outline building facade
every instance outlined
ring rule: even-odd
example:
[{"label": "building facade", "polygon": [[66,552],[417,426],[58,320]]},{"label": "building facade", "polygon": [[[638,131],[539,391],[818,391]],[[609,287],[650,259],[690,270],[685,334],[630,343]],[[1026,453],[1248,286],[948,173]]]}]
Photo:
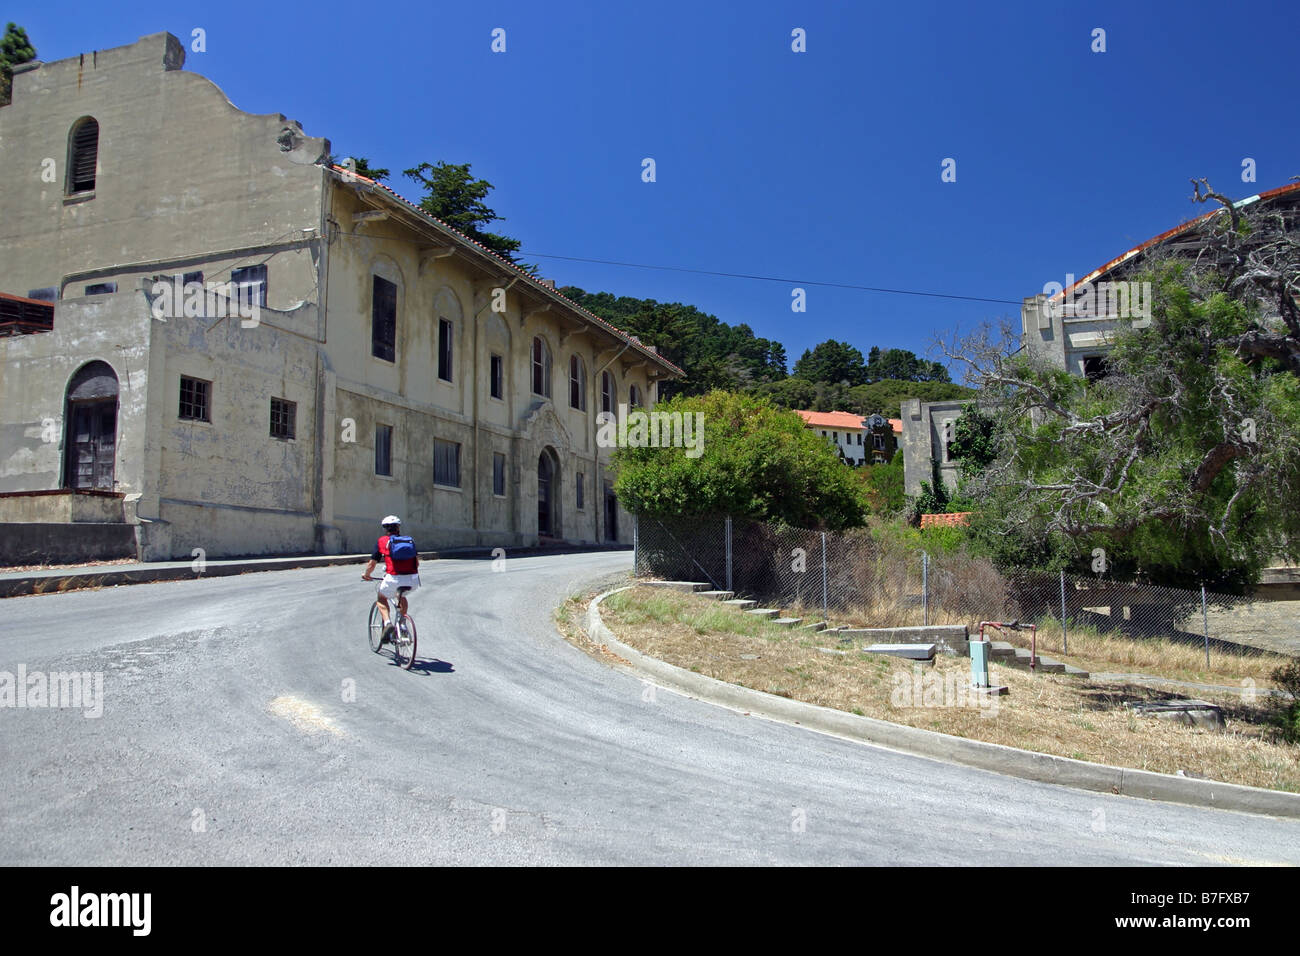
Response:
[{"label": "building facade", "polygon": [[143,558],[370,550],[380,515],[398,513],[422,547],[630,540],[631,522],[614,499],[608,449],[596,446],[598,412],[653,403],[659,382],[681,371],[644,345],[378,184],[329,163],[329,145],[281,115],[243,113],[209,80],[183,70],[184,49],[174,36],[161,32],[125,47],[15,68],[12,103],[0,109],[0,155],[5,169],[32,171],[0,180],[0,293],[54,307],[51,327],[0,337],[0,521],[66,521],[67,508],[37,501],[37,492],[99,491],[111,520],[130,525]]},{"label": "building facade", "polygon": [[855,467],[870,463],[886,463],[891,459],[897,447],[897,437],[901,429],[901,420],[887,419],[877,414],[864,417],[846,412],[820,412],[808,410],[796,410],[808,427],[828,440],[846,464]]}]

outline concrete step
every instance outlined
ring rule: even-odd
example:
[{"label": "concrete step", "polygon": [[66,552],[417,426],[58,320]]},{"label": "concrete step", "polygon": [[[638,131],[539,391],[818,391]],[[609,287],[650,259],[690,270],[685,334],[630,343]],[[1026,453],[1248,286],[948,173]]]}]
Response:
[{"label": "concrete step", "polygon": [[697,596],[719,601],[726,601],[732,599],[735,595],[733,591],[717,590],[707,590],[695,592]]},{"label": "concrete step", "polygon": [[778,617],[772,622],[778,625],[791,628],[801,623],[802,619],[798,618]]},{"label": "concrete step", "polygon": [[818,632],[826,630],[826,623],[822,621],[817,621],[812,623],[803,625],[802,629]]},{"label": "concrete step", "polygon": [[637,585],[666,588],[690,593],[708,590],[712,588],[712,584],[705,582],[654,580],[636,581]]},{"label": "concrete step", "polygon": [[770,619],[775,619],[780,616],[780,610],[772,608],[752,608],[745,611],[749,614]]},{"label": "concrete step", "polygon": [[1073,676],[1083,678],[1090,678],[1090,673],[1085,670],[1079,668],[1072,665],[1066,664],[1064,673],[1068,676]]},{"label": "concrete step", "polygon": [[[1045,673],[1064,673],[1066,667],[1063,663],[1039,654],[1037,658],[1037,665],[1035,670]],[[1031,662],[1031,653],[1028,649],[1016,647],[1014,659],[1008,658],[1004,662],[1029,669]]]},{"label": "concrete step", "polygon": [[757,606],[757,601],[744,599],[731,599],[722,601],[723,604],[741,609],[747,609]]},{"label": "concrete step", "polygon": [[881,654],[916,660],[933,660],[936,649],[936,644],[910,644],[873,644],[862,649],[863,653]]}]

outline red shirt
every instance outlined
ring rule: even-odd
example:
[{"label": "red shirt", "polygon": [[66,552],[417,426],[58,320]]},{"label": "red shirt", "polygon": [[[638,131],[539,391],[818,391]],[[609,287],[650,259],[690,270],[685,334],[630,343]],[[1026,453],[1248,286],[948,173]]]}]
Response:
[{"label": "red shirt", "polygon": [[406,574],[413,574],[418,572],[418,557],[404,561],[395,561],[389,552],[389,535],[385,535],[378,538],[376,550],[371,556],[371,560],[377,562],[382,558],[385,564],[386,573],[395,575]]}]

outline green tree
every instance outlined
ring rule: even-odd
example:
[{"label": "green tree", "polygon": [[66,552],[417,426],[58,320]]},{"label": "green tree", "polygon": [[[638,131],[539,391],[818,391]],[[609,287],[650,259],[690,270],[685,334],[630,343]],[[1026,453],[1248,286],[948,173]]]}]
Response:
[{"label": "green tree", "polygon": [[958,462],[958,471],[963,479],[971,479],[981,474],[997,457],[997,422],[995,418],[982,410],[975,404],[970,404],[953,424],[953,435],[948,447],[950,457]]},{"label": "green tree", "polygon": [[903,458],[902,454],[895,454],[888,463],[865,465],[859,471],[863,476],[869,502],[873,513],[882,514],[900,514],[906,507],[906,499],[904,481]]},{"label": "green tree", "polygon": [[[494,221],[506,221],[483,202],[493,188],[492,183],[471,177],[470,164],[450,164],[440,161],[436,165],[425,162],[404,171],[404,175],[422,186],[426,193],[419,203],[423,210],[506,259],[519,265],[517,255],[522,243],[516,239],[484,230]],[[535,267],[529,267],[529,271],[535,271]]]},{"label": "green tree", "polygon": [[23,28],[10,21],[2,38],[0,36],[0,106],[11,103],[12,87],[12,67],[34,60],[38,54]]},{"label": "green tree", "polygon": [[775,408],[767,402],[742,394],[714,391],[702,396],[682,396],[656,406],[656,412],[703,415],[702,454],[689,458],[682,448],[620,447],[613,457],[618,474],[614,489],[628,510],[653,516],[725,514],[767,521],[780,521],[797,527],[836,530],[863,525],[868,508],[860,479],[840,461],[828,442],[806,427],[798,416]]},{"label": "green tree", "polygon": [[564,287],[559,291],[585,308],[638,338],[645,344],[657,346],[666,358],[684,369],[686,378],[665,383],[664,396],[704,394],[714,389],[743,390],[784,379],[786,374],[786,353],[782,343],[756,336],[750,326],[744,323],[732,326],[690,305],[616,296],[608,292],[590,293],[576,287]]},{"label": "green tree", "polygon": [[793,372],[794,376],[818,383],[833,384],[846,383],[850,386],[862,384],[866,381],[866,366],[861,352],[847,343],[831,339],[820,343],[811,350],[806,350],[796,363]]}]

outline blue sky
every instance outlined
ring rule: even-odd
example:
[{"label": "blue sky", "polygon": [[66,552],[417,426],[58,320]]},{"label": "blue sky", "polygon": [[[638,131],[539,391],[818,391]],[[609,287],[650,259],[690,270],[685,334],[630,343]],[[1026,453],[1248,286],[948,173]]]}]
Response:
[{"label": "blue sky", "polygon": [[[1071,272],[1079,276],[1132,246],[1205,210],[1188,202],[1193,175],[1236,197],[1279,186],[1300,173],[1300,135],[1293,92],[1299,7],[1285,3],[861,3],[601,3],[551,2],[339,4],[189,3],[169,1],[114,4],[11,3],[3,18],[23,24],[45,61],[124,44],[165,29],[189,42],[194,27],[206,30],[206,53],[189,52],[185,68],[211,77],[242,110],[283,113],[330,140],[337,155],[364,155],[395,172],[389,184],[414,200],[419,192],[399,171],[423,161],[466,162],[497,187],[488,202],[508,221],[495,224],[561,284],[690,304],[785,343],[791,360],[826,337],[926,353],[932,335],[1020,311],[1017,306],[884,294],[807,285],[807,312],[790,311],[792,283],[745,280],[542,258],[545,254],[1019,301]],[[940,181],[945,158],[956,159],[956,183]],[[1242,182],[1242,161],[1256,160],[1257,183]],[[791,51],[794,28],[806,30],[806,53]],[[494,28],[506,30],[506,52],[491,52]],[[641,181],[645,157],[655,159],[657,182]],[[1106,52],[1091,52],[1095,28],[1105,29]]]}]

